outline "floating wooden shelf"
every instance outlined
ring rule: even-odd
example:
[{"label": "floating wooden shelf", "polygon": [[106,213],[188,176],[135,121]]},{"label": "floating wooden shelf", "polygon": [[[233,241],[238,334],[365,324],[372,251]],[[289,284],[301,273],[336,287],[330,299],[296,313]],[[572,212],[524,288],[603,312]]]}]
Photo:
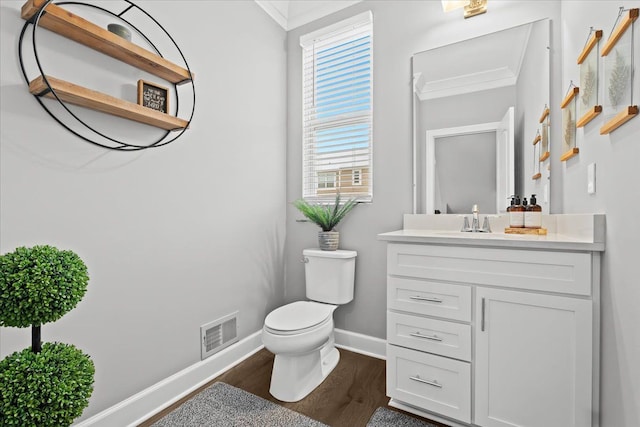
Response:
[{"label": "floating wooden shelf", "polygon": [[597,43],[599,39],[603,36],[603,30],[596,30],[591,36],[588,41],[578,58],[577,63],[579,66],[584,61],[590,52]]},{"label": "floating wooden shelf", "polygon": [[[116,59],[157,76],[175,84],[182,84],[190,81],[195,76],[187,70],[157,55],[74,14],[52,3],[46,6],[46,10],[38,22],[40,26]],[[47,0],[28,0],[22,7],[21,17],[28,21],[35,17]]]},{"label": "floating wooden shelf", "polygon": [[541,141],[541,136],[539,135],[537,135],[533,141],[533,145],[535,145],[539,142]]},{"label": "floating wooden shelf", "polygon": [[578,128],[584,127],[585,125],[602,112],[602,106],[598,105],[595,105],[577,121],[576,126]]},{"label": "floating wooden shelf", "polygon": [[608,134],[622,125],[634,117],[637,116],[639,111],[638,106],[629,106],[623,110],[603,125],[600,130],[600,134],[603,135]]},{"label": "floating wooden shelf", "polygon": [[561,104],[561,108],[565,108],[571,101],[579,92],[579,88],[577,87],[573,87],[569,92],[562,102]]},{"label": "floating wooden shelf", "polygon": [[539,173],[537,173],[532,176],[532,180],[536,180],[541,178],[542,175],[539,171]]},{"label": "floating wooden shelf", "polygon": [[566,152],[562,155],[560,159],[561,161],[565,161],[573,157],[579,153],[579,148],[575,147],[570,150]]},{"label": "floating wooden shelf", "polygon": [[601,56],[606,56],[610,52],[613,47],[622,36],[628,27],[638,18],[640,9],[635,8],[629,10],[625,17],[622,19],[620,23],[615,29],[607,41],[602,49]]},{"label": "floating wooden shelf", "polygon": [[[47,80],[56,94],[62,101],[103,112],[109,114],[171,131],[180,130],[186,128],[190,122],[183,119],[130,102],[49,76],[47,76]],[[42,75],[29,83],[29,91],[34,95],[55,98],[49,89]]]},{"label": "floating wooden shelf", "polygon": [[550,157],[550,153],[551,152],[547,151],[540,156],[539,161],[542,162],[549,158]]},{"label": "floating wooden shelf", "polygon": [[539,123],[542,123],[549,114],[550,112],[549,108],[546,108],[543,112],[539,120]]}]

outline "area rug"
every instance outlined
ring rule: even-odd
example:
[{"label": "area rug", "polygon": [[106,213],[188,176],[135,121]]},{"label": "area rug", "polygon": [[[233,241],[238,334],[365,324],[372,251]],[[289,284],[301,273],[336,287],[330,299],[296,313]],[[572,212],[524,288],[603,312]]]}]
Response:
[{"label": "area rug", "polygon": [[374,413],[367,424],[367,427],[436,427],[436,425],[410,416],[400,412],[388,409],[384,407],[379,407]]},{"label": "area rug", "polygon": [[154,427],[288,427],[294,426],[307,427],[328,427],[326,425],[286,408],[222,382],[217,382],[184,403],[166,416],[152,425]]}]

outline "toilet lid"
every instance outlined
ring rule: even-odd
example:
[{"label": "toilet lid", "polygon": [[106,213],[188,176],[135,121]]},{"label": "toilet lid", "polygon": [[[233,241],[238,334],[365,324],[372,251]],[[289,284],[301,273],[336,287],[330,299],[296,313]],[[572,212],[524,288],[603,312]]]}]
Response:
[{"label": "toilet lid", "polygon": [[265,326],[273,330],[284,331],[294,331],[313,327],[325,321],[331,316],[335,306],[329,304],[325,304],[309,301],[298,301],[283,306],[271,312],[265,319]]}]

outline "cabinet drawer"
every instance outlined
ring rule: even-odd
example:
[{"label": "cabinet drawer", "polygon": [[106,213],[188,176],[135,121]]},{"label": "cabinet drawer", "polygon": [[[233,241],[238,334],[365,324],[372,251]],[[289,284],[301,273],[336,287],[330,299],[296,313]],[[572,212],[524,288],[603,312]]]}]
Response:
[{"label": "cabinet drawer", "polygon": [[471,287],[467,286],[439,283],[416,279],[393,277],[388,277],[388,291],[387,300],[388,308],[414,313],[470,322],[471,318]]},{"label": "cabinet drawer", "polygon": [[449,246],[398,244],[388,244],[388,260],[387,270],[389,275],[403,276],[475,284],[506,287],[591,296],[592,262],[592,254],[587,252],[562,252],[543,250],[535,250]]},{"label": "cabinet drawer", "polygon": [[432,411],[470,424],[471,412],[471,390],[470,363],[450,359],[387,344],[387,393],[390,397],[425,410]]},{"label": "cabinet drawer", "polygon": [[387,312],[387,339],[390,344],[396,344],[401,346],[467,361],[471,361],[471,326],[463,324],[404,314]]}]

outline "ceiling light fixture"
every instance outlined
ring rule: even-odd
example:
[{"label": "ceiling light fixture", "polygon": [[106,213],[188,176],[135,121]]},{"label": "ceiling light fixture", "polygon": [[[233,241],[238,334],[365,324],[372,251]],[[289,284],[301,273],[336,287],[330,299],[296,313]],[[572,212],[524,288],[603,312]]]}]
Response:
[{"label": "ceiling light fixture", "polygon": [[464,19],[468,18],[487,12],[487,0],[442,0],[443,11],[448,12],[460,8],[464,8]]}]

